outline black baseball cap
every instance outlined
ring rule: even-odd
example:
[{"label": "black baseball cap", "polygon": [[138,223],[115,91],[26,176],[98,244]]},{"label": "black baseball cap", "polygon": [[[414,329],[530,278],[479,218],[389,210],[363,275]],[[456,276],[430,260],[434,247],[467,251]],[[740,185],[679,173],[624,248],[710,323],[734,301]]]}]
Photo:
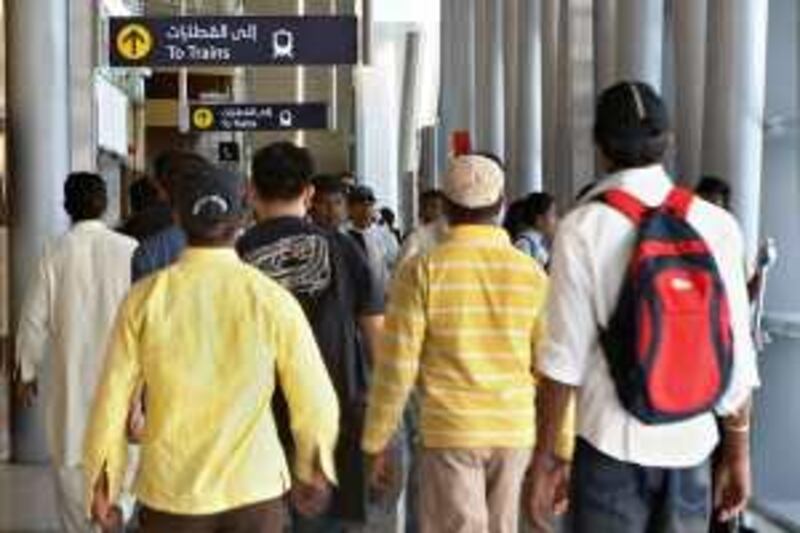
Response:
[{"label": "black baseball cap", "polygon": [[351,188],[348,195],[348,198],[351,203],[360,203],[373,204],[377,201],[373,191],[370,187],[363,185],[358,185]]},{"label": "black baseball cap", "polygon": [[665,103],[653,88],[646,83],[637,81],[626,81],[613,86],[603,92],[599,98],[596,113],[596,130],[601,130],[615,137],[624,137],[657,136],[669,131],[670,127],[669,115]]},{"label": "black baseball cap", "polygon": [[189,228],[201,231],[211,228],[220,223],[236,220],[245,213],[244,189],[244,182],[239,174],[208,164],[198,169],[191,176],[181,180],[179,184],[178,207],[182,225]]},{"label": "black baseball cap", "polygon": [[614,162],[624,167],[635,167],[657,162],[662,159],[669,145],[670,119],[665,103],[655,90],[649,84],[639,81],[625,81],[606,89],[599,97],[596,108],[594,132],[595,141],[605,154]]}]

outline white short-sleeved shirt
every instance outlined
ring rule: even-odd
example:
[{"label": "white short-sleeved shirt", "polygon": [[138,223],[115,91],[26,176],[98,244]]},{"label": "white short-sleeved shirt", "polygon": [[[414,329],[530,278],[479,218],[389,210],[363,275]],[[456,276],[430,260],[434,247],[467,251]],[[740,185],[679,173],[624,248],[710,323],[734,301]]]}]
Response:
[{"label": "white short-sleeved shirt", "polygon": [[[702,463],[712,452],[719,438],[713,414],[702,415],[687,421],[663,425],[645,425],[625,410],[618,399],[599,340],[599,328],[607,324],[616,306],[634,244],[635,232],[632,224],[626,217],[600,202],[588,202],[575,210],[561,222],[554,246],[551,267],[551,290],[548,304],[549,336],[539,353],[538,366],[540,372],[552,379],[578,388],[578,434],[603,453],[620,461],[651,467],[672,468],[690,467]],[[716,408],[719,415],[735,413],[759,383],[755,352],[751,336],[745,274],[742,261],[745,253],[741,233],[734,217],[717,207],[698,199],[690,207],[688,220],[708,244],[716,260],[728,294],[732,317],[734,345],[734,365],[730,387]],[[673,185],[662,166],[657,165],[621,172],[608,177],[595,188],[593,196],[610,189],[620,188],[632,194],[648,205],[655,206],[663,202]]]}]

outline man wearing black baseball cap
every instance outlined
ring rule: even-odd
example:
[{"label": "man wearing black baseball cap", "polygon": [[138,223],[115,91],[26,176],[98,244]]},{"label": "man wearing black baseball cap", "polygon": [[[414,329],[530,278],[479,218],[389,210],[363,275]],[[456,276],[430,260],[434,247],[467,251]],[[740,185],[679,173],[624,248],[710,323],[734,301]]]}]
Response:
[{"label": "man wearing black baseball cap", "polygon": [[[745,508],[750,492],[748,435],[751,392],[759,383],[749,324],[749,313],[742,262],[744,255],[743,238],[735,221],[724,209],[678,192],[687,202],[681,209],[684,222],[694,229],[713,257],[729,304],[733,364],[730,383],[712,409],[671,423],[648,423],[624,406],[604,347],[611,341],[625,345],[628,338],[609,339],[609,324],[616,310],[638,233],[632,220],[599,199],[608,191],[645,211],[664,204],[675,189],[662,164],[673,137],[665,104],[652,88],[642,82],[623,82],[605,91],[598,100],[594,136],[606,176],[593,188],[587,199],[560,223],[553,251],[547,339],[540,350],[537,365],[542,378],[537,406],[538,432],[533,467],[528,479],[528,514],[539,528],[547,530],[549,517],[569,500],[571,508],[569,532],[707,532],[712,512],[724,522]],[[572,394],[577,396],[577,442],[570,485],[569,466],[555,455],[556,436],[568,402]],[[650,330],[660,346],[684,344],[688,331],[665,328],[655,321]],[[674,302],[699,293],[692,282],[680,278],[664,289]],[[721,418],[723,455],[714,473],[715,483],[712,506],[710,455],[720,440],[715,415]],[[686,376],[703,371],[698,364],[679,368]],[[672,241],[652,241],[656,247],[669,247]]]},{"label": "man wearing black baseball cap", "polygon": [[[283,531],[284,496],[294,478],[293,499],[300,512],[312,514],[325,508],[329,484],[335,482],[334,457],[339,415],[337,399],[307,320],[295,299],[282,287],[240,261],[232,245],[244,215],[243,185],[238,176],[207,165],[180,183],[177,206],[179,223],[189,244],[175,265],[143,280],[133,288],[120,309],[86,437],[84,464],[93,518],[103,527],[113,526],[113,506],[125,467],[125,429],[129,400],[139,384],[146,387],[147,426],[142,441],[142,457],[135,492],[142,507],[142,531],[243,532],[279,533]],[[278,381],[287,400],[296,445],[293,469],[289,469],[278,437],[270,401]]]},{"label": "man wearing black baseball cap", "polygon": [[182,180],[191,178],[196,172],[209,164],[202,156],[192,152],[169,150],[157,156],[154,162],[154,177],[151,183],[158,190],[159,203],[145,215],[152,219],[168,219],[167,227],[141,242],[132,259],[132,281],[135,282],[175,262],[186,246],[186,237],[174,217],[174,213],[178,206],[179,185]]},{"label": "man wearing black baseball cap", "polygon": [[349,190],[348,197],[348,208],[350,219],[348,233],[358,244],[367,257],[374,276],[382,290],[386,290],[389,282],[391,267],[399,250],[388,250],[375,223],[375,211],[376,197],[371,188],[365,185],[356,185]]}]

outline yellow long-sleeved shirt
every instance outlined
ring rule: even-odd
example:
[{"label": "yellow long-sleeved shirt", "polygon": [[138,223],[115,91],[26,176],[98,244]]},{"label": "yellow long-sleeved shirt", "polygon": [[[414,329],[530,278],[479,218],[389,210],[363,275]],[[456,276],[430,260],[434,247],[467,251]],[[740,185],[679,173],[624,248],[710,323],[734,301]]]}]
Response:
[{"label": "yellow long-sleeved shirt", "polygon": [[[393,284],[387,312],[385,342],[377,358],[369,400],[366,427],[362,445],[367,453],[376,453],[384,449],[398,423],[410,390],[418,383],[421,391],[421,427],[423,446],[430,448],[523,448],[533,446],[535,439],[535,391],[534,356],[544,330],[544,305],[547,289],[547,277],[534,261],[514,248],[502,229],[482,226],[455,226],[443,244],[428,254],[409,261],[399,272]],[[566,420],[558,454],[568,458],[572,442],[572,419]]]},{"label": "yellow long-sleeved shirt", "polygon": [[277,434],[270,403],[278,379],[288,401],[296,447],[294,475],[309,482],[317,460],[328,479],[334,480],[333,450],[337,439],[339,415],[336,396],[303,311],[290,294],[255,269],[240,262],[233,250],[190,248],[176,265],[139,283],[131,291],[120,309],[85,439],[84,465],[89,492],[105,468],[112,497],[118,494],[126,461],[126,419],[132,395],[139,384],[145,384],[147,420],[135,493],[145,505],[161,511],[187,515],[212,514],[279,497],[289,489],[291,477]]}]

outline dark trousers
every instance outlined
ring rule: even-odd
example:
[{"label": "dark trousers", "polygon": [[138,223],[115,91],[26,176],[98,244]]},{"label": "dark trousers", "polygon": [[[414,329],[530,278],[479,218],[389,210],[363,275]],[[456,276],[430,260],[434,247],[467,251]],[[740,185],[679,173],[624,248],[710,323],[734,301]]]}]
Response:
[{"label": "dark trousers", "polygon": [[277,499],[223,512],[218,514],[198,516],[180,515],[175,515],[154,510],[146,507],[142,508],[140,518],[140,532],[146,533],[282,533],[285,519],[285,505],[283,499]]},{"label": "dark trousers", "polygon": [[684,469],[647,468],[618,461],[598,451],[583,439],[579,438],[574,459],[571,493],[571,514],[569,532],[578,533],[708,533],[711,514],[711,471],[708,462],[694,468]]}]

